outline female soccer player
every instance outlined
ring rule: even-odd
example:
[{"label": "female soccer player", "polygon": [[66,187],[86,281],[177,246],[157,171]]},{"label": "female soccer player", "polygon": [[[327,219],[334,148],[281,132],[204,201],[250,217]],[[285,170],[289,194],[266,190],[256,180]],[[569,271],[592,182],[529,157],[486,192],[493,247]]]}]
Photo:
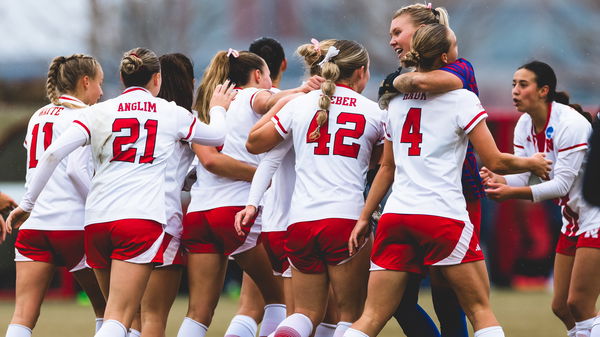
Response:
[{"label": "female soccer player", "polygon": [[[184,220],[183,243],[188,253],[188,272],[190,288],[190,298],[188,312],[180,328],[178,337],[204,336],[209,325],[220,294],[229,256],[235,257],[236,262],[251,276],[260,289],[266,304],[282,303],[281,287],[274,281],[269,261],[263,246],[256,243],[260,232],[260,224],[249,223],[244,229],[246,237],[238,236],[234,228],[234,215],[242,209],[247,197],[253,172],[247,169],[238,170],[240,162],[244,167],[257,165],[260,157],[247,152],[245,145],[247,136],[251,126],[281,98],[296,92],[310,91],[311,82],[297,88],[273,94],[269,90],[272,86],[268,68],[263,59],[251,52],[238,52],[231,49],[227,52],[223,51],[217,53],[206,70],[197,97],[196,107],[202,120],[206,118],[206,96],[210,97],[213,84],[228,78],[237,85],[238,96],[229,109],[227,115],[228,132],[221,154],[228,156],[211,161],[217,149],[213,147],[198,147],[194,149],[201,163],[197,168],[197,181],[191,189],[192,199]],[[256,322],[250,317],[245,317],[245,323],[252,329],[256,330]],[[214,272],[205,273],[206,269]]]},{"label": "female soccer player", "polygon": [[[393,182],[393,189],[377,228],[372,256],[372,263],[368,295],[363,314],[343,336],[376,336],[397,308],[409,277],[409,273],[421,273],[424,266],[438,266],[457,294],[469,319],[472,323],[477,337],[504,336],[488,303],[489,285],[482,255],[468,215],[460,183],[460,164],[464,159],[469,137],[484,162],[498,170],[522,172],[531,169],[537,174],[545,176],[550,167],[541,154],[531,158],[521,158],[499,152],[484,121],[487,116],[475,94],[465,90],[456,90],[445,94],[422,93],[401,95],[390,102],[386,124],[386,139],[382,163],[370,191],[364,208],[348,243],[352,254],[360,246],[368,230],[368,220]],[[421,27],[413,36],[411,51],[402,58],[404,66],[416,66],[418,71],[430,71],[455,61],[457,56],[456,38],[449,28],[439,23]]]},{"label": "female soccer player", "polygon": [[[184,181],[194,157],[194,153],[187,142],[177,142],[171,155],[167,160],[165,184],[167,219],[163,244],[164,249],[163,264],[155,266],[150,277],[141,304],[141,320],[142,336],[164,337],[169,312],[179,289],[183,267],[183,250],[180,246],[183,216],[181,196]],[[194,84],[194,75],[192,63],[188,57],[179,53],[163,55],[159,57],[161,72],[162,84],[157,97],[174,102],[179,106],[185,108],[192,115],[192,108]]]},{"label": "female soccer player", "polygon": [[583,166],[588,146],[588,139],[592,131],[589,113],[585,117],[579,112],[568,106],[569,98],[564,92],[556,92],[557,79],[553,70],[547,63],[533,61],[520,67],[514,74],[512,94],[514,104],[518,111],[523,113],[514,130],[514,153],[519,156],[527,156],[537,152],[543,152],[554,162],[550,180],[530,186],[530,174],[524,174],[505,176],[495,175],[486,168],[482,168],[482,174],[488,187],[488,197],[499,201],[514,198],[532,200],[536,202],[556,198],[562,207],[563,227],[556,250],[554,270],[554,296],[552,304],[553,311],[566,326],[569,336],[582,336],[589,333],[596,314],[595,304],[600,290],[600,277],[595,270],[600,260],[600,240],[596,237],[600,224],[600,208],[594,207],[585,202],[582,195]]},{"label": "female soccer player", "polygon": [[[413,92],[433,92],[440,93],[462,88],[478,94],[478,90],[473,68],[469,62],[461,58],[450,64],[429,72],[410,72],[400,75],[402,68],[391,74],[384,81],[379,92],[383,96],[379,104],[384,104],[400,92],[406,93]],[[414,4],[402,8],[395,13],[391,22],[390,31],[390,45],[401,59],[410,50],[412,37],[415,31],[420,27],[427,24],[438,23],[449,26],[448,14],[444,8],[432,8],[431,5]],[[464,314],[453,291],[449,287],[446,281],[437,271],[431,269],[430,274],[434,307],[439,320],[442,336],[469,336]],[[394,315],[405,332],[409,337],[418,336],[438,336],[439,333],[432,322],[417,304],[419,285],[421,277],[414,275],[409,283],[406,294],[397,311]],[[462,179],[463,193],[467,203],[467,212],[478,236],[481,220],[481,200],[485,195],[478,172],[478,167],[472,145],[469,143],[463,164]]]},{"label": "female soccer player", "polygon": [[[95,311],[98,329],[101,324],[105,306],[105,302],[92,270],[85,267],[84,240],[84,206],[93,171],[91,164],[91,149],[87,146],[74,152],[60,162],[56,171],[50,178],[47,187],[41,195],[29,219],[22,225],[15,242],[16,268],[17,273],[15,311],[7,332],[6,337],[21,337],[30,336],[39,316],[41,304],[52,279],[56,266],[64,266],[69,270],[88,295]],[[54,58],[49,67],[46,89],[46,94],[51,103],[43,107],[34,113],[29,122],[25,144],[27,151],[27,168],[26,185],[30,184],[38,166],[38,162],[46,150],[72,123],[79,115],[82,109],[97,102],[102,95],[103,70],[97,60],[91,56],[80,54],[75,54],[70,56]],[[10,229],[3,226],[1,243]]]},{"label": "female soccer player", "polygon": [[326,79],[320,90],[293,99],[273,117],[273,123],[267,123],[248,137],[248,146],[254,152],[263,152],[286,139],[292,139],[296,158],[296,180],[291,205],[285,245],[285,250],[292,267],[294,306],[295,313],[284,320],[276,330],[275,336],[308,336],[312,334],[313,328],[322,321],[327,301],[330,281],[335,293],[341,321],[352,322],[361,314],[364,297],[367,264],[355,259],[350,259],[345,242],[349,235],[363,202],[362,191],[373,148],[380,140],[383,134],[381,123],[382,112],[375,103],[360,95],[369,78],[369,58],[365,48],[353,41],[339,40],[330,47],[320,64],[322,77]]},{"label": "female soccer player", "polygon": [[64,134],[47,149],[38,164],[38,169],[29,184],[27,192],[19,207],[12,212],[7,223],[16,229],[28,215],[50,176],[63,157],[83,145],[91,144],[96,171],[86,203],[85,214],[85,242],[87,263],[94,268],[101,288],[107,300],[104,323],[95,336],[102,337],[127,336],[127,330],[139,305],[154,263],[163,263],[163,256],[160,250],[164,234],[163,227],[166,223],[165,192],[164,186],[166,162],[176,143],[183,141],[217,146],[223,143],[225,132],[224,110],[236,95],[232,87],[218,86],[212,101],[211,125],[199,122],[185,109],[157,97],[161,85],[160,64],[154,52],[143,48],[135,48],[125,53],[120,66],[122,81],[127,89],[119,96],[86,109]]}]

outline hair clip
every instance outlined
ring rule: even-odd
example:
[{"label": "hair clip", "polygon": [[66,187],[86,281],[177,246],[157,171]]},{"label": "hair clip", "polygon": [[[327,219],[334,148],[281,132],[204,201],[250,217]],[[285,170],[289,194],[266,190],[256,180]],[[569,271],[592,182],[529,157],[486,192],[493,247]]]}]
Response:
[{"label": "hair clip", "polygon": [[432,9],[432,4],[431,3],[427,3],[427,9]]},{"label": "hair clip", "polygon": [[322,67],[326,62],[330,62],[333,58],[339,54],[340,50],[333,46],[329,47],[327,52],[324,58],[318,65]]},{"label": "hair clip", "polygon": [[232,54],[234,58],[238,58],[239,56],[239,52],[237,50],[230,48],[229,49],[227,53],[227,57],[231,56]]},{"label": "hair clip", "polygon": [[132,56],[142,59],[135,53],[130,53],[129,55],[130,57]]},{"label": "hair clip", "polygon": [[311,42],[314,47],[315,51],[317,51],[320,55],[321,51],[320,47],[320,43],[317,39],[313,38],[312,37]]}]

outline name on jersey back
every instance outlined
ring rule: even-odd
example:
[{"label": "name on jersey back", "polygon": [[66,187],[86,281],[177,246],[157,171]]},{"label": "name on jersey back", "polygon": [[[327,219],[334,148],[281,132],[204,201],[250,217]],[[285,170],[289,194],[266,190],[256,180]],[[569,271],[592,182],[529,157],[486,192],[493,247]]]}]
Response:
[{"label": "name on jersey back", "polygon": [[128,103],[130,102],[123,103],[119,103],[118,112],[124,111],[138,111],[153,112],[157,112],[156,105],[156,103],[146,101],[144,102],[136,102]]},{"label": "name on jersey back", "polygon": [[39,112],[38,116],[50,115],[53,116],[58,116],[63,109],[64,111],[64,107],[51,107],[43,109]]}]

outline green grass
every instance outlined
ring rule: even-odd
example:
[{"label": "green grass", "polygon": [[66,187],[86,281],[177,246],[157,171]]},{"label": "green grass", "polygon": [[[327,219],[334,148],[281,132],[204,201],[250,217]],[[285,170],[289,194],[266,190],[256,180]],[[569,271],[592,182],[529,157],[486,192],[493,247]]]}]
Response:
[{"label": "green grass", "polygon": [[[550,308],[551,296],[550,292],[518,292],[506,290],[492,290],[492,304],[495,312],[504,329],[506,336],[515,337],[529,337],[533,336],[556,337],[566,336],[566,332],[559,320],[552,315]],[[33,336],[58,337],[93,336],[94,318],[91,308],[78,304],[73,300],[52,300],[44,303],[40,319]],[[206,336],[223,336],[229,321],[236,311],[237,301],[223,296],[216,311],[214,320]],[[171,312],[167,330],[167,336],[176,336],[179,325],[185,314],[187,306],[187,297],[179,297],[176,301]],[[9,322],[14,307],[12,301],[0,301],[0,333],[2,333]],[[391,320],[379,336],[390,337],[404,336],[401,330],[394,320]],[[429,292],[423,291],[421,295],[421,304],[429,313],[433,313]]]}]

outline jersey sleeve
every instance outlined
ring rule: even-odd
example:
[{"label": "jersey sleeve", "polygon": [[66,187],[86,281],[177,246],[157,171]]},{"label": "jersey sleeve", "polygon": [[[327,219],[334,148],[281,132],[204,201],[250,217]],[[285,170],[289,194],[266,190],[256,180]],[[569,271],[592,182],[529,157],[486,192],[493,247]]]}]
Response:
[{"label": "jersey sleeve", "polygon": [[26,194],[19,206],[25,211],[30,212],[33,208],[35,202],[56,168],[63,158],[78,148],[85,145],[89,140],[89,135],[80,127],[72,125],[54,142],[46,150],[39,161],[38,165],[32,179],[28,183]]},{"label": "jersey sleeve", "polygon": [[278,133],[285,139],[289,137],[292,123],[293,111],[293,105],[294,100],[290,101],[292,102],[286,104],[278,113],[273,116],[271,120],[273,123]]},{"label": "jersey sleeve", "polygon": [[283,159],[293,146],[292,138],[288,138],[266,153],[265,157],[261,160],[252,180],[251,188],[249,194],[247,205],[258,206],[264,194],[268,188],[272,178]]},{"label": "jersey sleeve", "polygon": [[389,114],[387,110],[385,110],[384,113],[382,121],[382,128],[384,139],[389,141],[393,141],[392,130],[391,124],[390,123]]},{"label": "jersey sleeve", "polygon": [[584,160],[586,153],[585,151],[572,151],[563,155],[559,155],[553,167],[553,176],[551,180],[535,185],[531,186],[533,201],[536,202],[566,196],[573,184],[579,172]]},{"label": "jersey sleeve", "polygon": [[440,70],[448,72],[456,76],[461,80],[463,84],[463,88],[473,92],[477,95],[479,94],[478,89],[475,78],[474,69],[470,62],[461,58],[456,61],[441,68]]},{"label": "jersey sleeve", "polygon": [[457,101],[456,111],[458,120],[458,126],[463,129],[466,134],[469,134],[477,124],[478,124],[488,116],[485,110],[476,95],[470,92],[469,93],[465,92],[466,94]]},{"label": "jersey sleeve", "polygon": [[89,111],[91,108],[82,109],[82,110],[78,117],[74,119],[72,125],[68,128],[75,128],[80,130],[86,137],[86,141],[85,145],[89,145],[91,142],[91,130],[90,126],[94,124],[89,117],[93,112]]},{"label": "jersey sleeve", "polygon": [[221,146],[224,142],[226,133],[225,110],[222,106],[216,106],[210,109],[210,124],[206,124],[200,121],[186,110],[179,107],[180,122],[177,127],[177,137],[184,141],[196,143],[203,145],[214,146]]},{"label": "jersey sleeve", "polygon": [[558,158],[566,155],[572,152],[588,150],[588,141],[592,130],[590,123],[581,119],[571,119],[569,123],[560,129],[554,136],[554,146],[556,147],[558,154]]},{"label": "jersey sleeve", "polygon": [[81,196],[85,199],[91,186],[91,181],[93,174],[92,154],[90,145],[85,147],[77,149],[67,157],[67,166],[66,171],[68,178],[72,181],[75,188]]}]

